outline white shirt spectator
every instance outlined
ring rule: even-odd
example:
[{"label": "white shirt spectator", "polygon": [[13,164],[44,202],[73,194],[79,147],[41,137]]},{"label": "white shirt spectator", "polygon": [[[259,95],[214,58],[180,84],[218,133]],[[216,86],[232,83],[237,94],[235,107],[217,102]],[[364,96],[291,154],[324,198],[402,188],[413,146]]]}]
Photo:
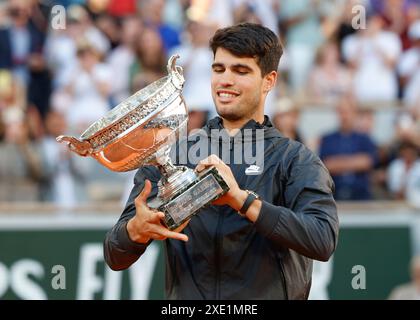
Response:
[{"label": "white shirt spectator", "polygon": [[402,54],[398,67],[398,71],[400,76],[408,79],[403,92],[403,101],[406,106],[410,107],[417,102],[420,98],[420,47],[413,47]]},{"label": "white shirt spectator", "polygon": [[322,32],[320,21],[323,14],[318,2],[307,0],[281,0],[280,5],[279,19],[283,22],[289,22],[298,18],[298,22],[290,25],[287,29],[285,37],[287,45],[288,67],[290,76],[290,84],[293,91],[298,94],[306,84],[309,73],[313,65],[317,48],[323,43],[324,39]]},{"label": "white shirt spectator", "polygon": [[51,172],[52,179],[51,192],[51,201],[60,206],[67,208],[77,205],[78,201],[76,197],[76,184],[73,175],[71,171],[68,157],[73,155],[65,157],[64,154],[68,154],[69,152],[66,145],[60,144],[52,137],[49,137],[42,140],[41,145],[43,151],[44,159],[48,168]]},{"label": "white shirt spectator", "polygon": [[[233,24],[233,16],[232,12],[233,8],[233,4],[232,1],[226,0],[214,0],[207,3],[211,5],[209,5],[208,9],[206,16],[204,20],[215,23],[220,27],[225,27],[229,26]],[[200,2],[197,0],[197,7],[199,7]]]},{"label": "white shirt spectator", "polygon": [[388,187],[391,192],[396,193],[404,189],[406,190],[406,198],[409,198],[413,189],[420,191],[420,160],[418,160],[413,164],[411,168],[407,170],[405,162],[401,159],[396,159],[392,161],[388,169],[387,175],[388,177]]},{"label": "white shirt spectator", "polygon": [[65,33],[52,33],[47,37],[45,49],[46,61],[48,62],[54,73],[54,85],[57,89],[62,86],[66,72],[73,69],[77,63],[76,50],[76,46],[74,40],[70,36]]},{"label": "white shirt spectator", "polygon": [[72,102],[69,109],[66,112],[67,120],[70,128],[77,133],[79,133],[91,124],[101,118],[109,109],[108,99],[99,92],[96,82],[108,83],[110,87],[112,83],[112,73],[110,68],[105,64],[99,63],[95,65],[90,73],[87,72],[80,67],[75,68],[67,79],[66,84],[72,84],[73,86]]},{"label": "white shirt spectator", "polygon": [[130,69],[132,64],[134,63],[135,57],[134,53],[128,47],[124,46],[119,46],[113,50],[108,57],[107,62],[112,72],[112,81],[111,94],[113,98],[113,102],[117,104],[121,102],[125,99],[130,96]]},{"label": "white shirt spectator", "polygon": [[406,196],[407,200],[409,203],[417,208],[420,208],[420,160],[416,162],[415,166],[409,171],[409,175],[407,179],[407,183]]},{"label": "white shirt spectator", "polygon": [[96,27],[92,26],[86,30],[83,36],[101,53],[104,55],[109,51],[110,47],[110,43],[106,36],[98,29]]},{"label": "white shirt spectator", "polygon": [[373,37],[364,37],[359,34],[350,35],[343,40],[343,54],[346,60],[357,60],[358,64],[354,79],[354,89],[355,95],[358,101],[364,103],[368,102],[391,101],[397,99],[398,89],[398,84],[393,69],[386,65],[384,60],[384,56],[397,60],[401,52],[401,42],[398,36],[391,32],[381,31]]},{"label": "white shirt spectator", "polygon": [[186,80],[183,91],[183,95],[190,110],[191,109],[212,111],[214,107],[211,91],[211,67],[213,60],[213,54],[210,49],[205,47],[195,48],[187,44],[174,49],[173,52],[180,54],[179,64],[184,67],[184,76]]},{"label": "white shirt spectator", "polygon": [[263,25],[270,29],[278,35],[279,34],[278,29],[278,24],[276,12],[274,10],[274,3],[278,0],[232,0],[234,8],[236,8],[242,4],[246,3],[252,7],[258,17],[261,21],[262,25]]}]

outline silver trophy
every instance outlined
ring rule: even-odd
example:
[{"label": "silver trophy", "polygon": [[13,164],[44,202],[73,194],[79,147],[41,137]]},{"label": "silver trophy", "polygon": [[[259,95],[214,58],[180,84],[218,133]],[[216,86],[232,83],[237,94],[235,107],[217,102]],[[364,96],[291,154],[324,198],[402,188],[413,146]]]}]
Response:
[{"label": "silver trophy", "polygon": [[211,168],[199,173],[185,166],[173,166],[169,154],[172,144],[176,142],[182,129],[186,128],[188,117],[185,101],[181,95],[184,81],[181,67],[175,65],[178,55],[170,57],[167,65],[168,75],[152,83],[134,94],[115,107],[81,134],[79,139],[69,136],[57,136],[57,142],[66,142],[70,150],[81,156],[90,156],[106,167],[113,171],[122,172],[133,170],[145,165],[153,165],[158,167],[162,176],[158,184],[158,193],[156,197],[148,200],[149,207],[156,209],[165,213],[164,223],[171,230],[175,229],[192,216],[197,213],[199,209],[225,194],[229,189],[226,183],[215,167]]}]

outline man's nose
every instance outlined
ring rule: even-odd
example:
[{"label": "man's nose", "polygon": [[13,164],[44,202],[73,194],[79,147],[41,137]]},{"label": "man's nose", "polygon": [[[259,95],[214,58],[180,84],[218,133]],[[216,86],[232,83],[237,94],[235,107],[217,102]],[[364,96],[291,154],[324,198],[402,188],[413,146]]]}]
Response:
[{"label": "man's nose", "polygon": [[226,87],[233,86],[235,81],[234,82],[234,77],[233,73],[229,71],[225,71],[220,77],[219,80],[219,84],[224,87]]}]

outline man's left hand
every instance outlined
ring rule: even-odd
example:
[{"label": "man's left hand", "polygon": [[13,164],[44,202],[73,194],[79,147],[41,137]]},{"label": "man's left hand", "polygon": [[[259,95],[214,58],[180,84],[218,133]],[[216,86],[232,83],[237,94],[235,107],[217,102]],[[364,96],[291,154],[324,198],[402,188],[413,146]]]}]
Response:
[{"label": "man's left hand", "polygon": [[237,211],[241,208],[247,196],[247,191],[241,190],[229,166],[224,163],[220,158],[213,154],[208,157],[200,161],[196,167],[195,171],[200,172],[207,168],[214,166],[218,171],[221,176],[222,176],[229,187],[229,191],[224,195],[211,203],[217,205],[228,205]]}]

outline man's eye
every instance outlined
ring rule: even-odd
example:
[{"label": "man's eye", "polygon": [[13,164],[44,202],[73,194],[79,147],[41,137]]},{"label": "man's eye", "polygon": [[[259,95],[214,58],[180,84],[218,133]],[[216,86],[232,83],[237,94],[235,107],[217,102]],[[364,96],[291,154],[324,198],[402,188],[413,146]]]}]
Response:
[{"label": "man's eye", "polygon": [[237,73],[241,75],[244,75],[248,73],[248,71],[242,70],[237,70]]},{"label": "man's eye", "polygon": [[222,68],[213,68],[213,72],[217,73],[221,73],[225,70]]}]

